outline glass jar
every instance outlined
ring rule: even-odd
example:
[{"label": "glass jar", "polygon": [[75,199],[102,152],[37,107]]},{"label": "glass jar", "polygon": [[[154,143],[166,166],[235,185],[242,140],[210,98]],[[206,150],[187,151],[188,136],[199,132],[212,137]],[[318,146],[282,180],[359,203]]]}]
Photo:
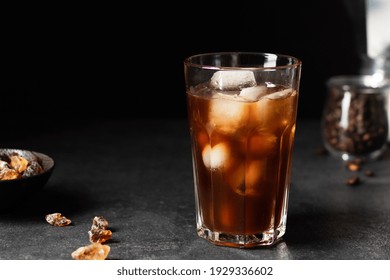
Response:
[{"label": "glass jar", "polygon": [[379,158],[387,148],[388,127],[387,108],[387,104],[389,88],[389,82],[385,79],[377,79],[371,75],[359,75],[355,76],[337,76],[330,78],[327,82],[327,98],[322,117],[322,135],[325,148],[333,155],[341,158],[346,161],[357,159],[370,160],[374,160]]},{"label": "glass jar", "polygon": [[[389,80],[390,80],[390,46],[388,46],[383,53],[374,59],[372,74],[373,75],[378,79],[383,78]],[[390,124],[390,98],[388,98],[387,106],[388,112],[387,110],[388,117],[388,121]],[[388,141],[390,144],[390,129],[389,132],[388,137]],[[388,88],[388,91],[390,91],[390,88]]]}]

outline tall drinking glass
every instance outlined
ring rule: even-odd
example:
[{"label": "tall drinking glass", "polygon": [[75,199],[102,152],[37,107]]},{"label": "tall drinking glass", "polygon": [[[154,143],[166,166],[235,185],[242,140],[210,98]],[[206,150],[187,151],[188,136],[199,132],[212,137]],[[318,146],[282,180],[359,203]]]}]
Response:
[{"label": "tall drinking glass", "polygon": [[203,53],[186,58],[184,62],[188,116],[192,150],[194,184],[195,190],[197,231],[199,236],[217,245],[241,248],[272,245],[285,234],[294,137],[295,131],[301,67],[301,61],[293,56],[266,53],[240,52]]}]

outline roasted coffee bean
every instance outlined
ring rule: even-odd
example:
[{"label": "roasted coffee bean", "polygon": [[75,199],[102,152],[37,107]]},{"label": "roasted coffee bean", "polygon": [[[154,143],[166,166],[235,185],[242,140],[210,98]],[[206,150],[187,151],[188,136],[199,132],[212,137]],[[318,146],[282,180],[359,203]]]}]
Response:
[{"label": "roasted coffee bean", "polygon": [[364,172],[364,174],[368,177],[373,177],[375,174],[372,170],[368,169],[367,168]]},{"label": "roasted coffee bean", "polygon": [[348,162],[347,165],[348,170],[353,171],[359,171],[361,168],[360,164],[358,164],[354,162]]},{"label": "roasted coffee bean", "polygon": [[345,183],[346,183],[346,184],[351,186],[360,184],[361,182],[360,178],[357,176],[353,176],[355,177],[351,177],[347,179]]},{"label": "roasted coffee bean", "polygon": [[382,149],[385,144],[386,146],[388,131],[387,114],[385,104],[384,96],[379,93],[364,94],[352,89],[348,92],[349,95],[346,99],[344,91],[338,88],[334,88],[329,93],[326,105],[324,111],[323,124],[323,135],[327,148],[341,152],[345,152],[352,155],[364,156],[374,151]]}]

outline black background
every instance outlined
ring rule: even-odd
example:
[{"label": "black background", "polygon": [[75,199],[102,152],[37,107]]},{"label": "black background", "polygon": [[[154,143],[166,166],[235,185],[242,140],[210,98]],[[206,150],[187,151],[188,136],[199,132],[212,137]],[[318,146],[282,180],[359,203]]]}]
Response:
[{"label": "black background", "polygon": [[2,46],[6,49],[2,52],[1,113],[8,123],[18,119],[18,125],[43,118],[47,121],[104,117],[121,118],[185,118],[186,112],[183,61],[187,56],[199,53],[221,51],[255,51],[288,54],[300,58],[303,63],[298,118],[320,118],[326,92],[325,83],[330,76],[341,74],[354,74],[360,72],[362,55],[366,52],[364,2],[351,0],[289,1],[276,0],[272,1],[210,2],[190,1],[128,4],[124,6],[104,3],[98,4],[51,7],[16,7],[3,10],[8,16],[3,22]]}]

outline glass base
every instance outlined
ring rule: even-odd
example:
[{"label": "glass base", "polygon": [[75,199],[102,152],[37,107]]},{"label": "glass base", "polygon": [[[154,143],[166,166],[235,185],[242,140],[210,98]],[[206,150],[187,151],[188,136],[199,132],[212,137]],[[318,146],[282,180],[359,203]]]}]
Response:
[{"label": "glass base", "polygon": [[271,246],[277,243],[285,233],[285,227],[282,227],[276,230],[247,235],[243,234],[234,234],[219,232],[212,231],[205,227],[199,227],[197,231],[198,235],[202,238],[216,245],[222,246],[242,248],[263,247],[267,246]]},{"label": "glass base", "polygon": [[371,161],[375,161],[381,158],[382,155],[387,151],[388,147],[387,143],[386,143],[379,149],[366,154],[356,154],[356,155],[348,153],[349,152],[339,151],[334,149],[330,146],[325,144],[325,148],[328,150],[331,155],[337,158],[341,158],[344,162],[358,160]]}]

